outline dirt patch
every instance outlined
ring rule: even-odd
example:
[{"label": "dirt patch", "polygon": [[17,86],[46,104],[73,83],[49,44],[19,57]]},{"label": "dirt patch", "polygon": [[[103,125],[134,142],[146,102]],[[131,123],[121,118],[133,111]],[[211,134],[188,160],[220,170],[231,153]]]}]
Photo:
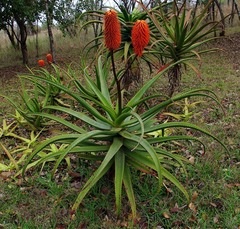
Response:
[{"label": "dirt patch", "polygon": [[2,81],[2,85],[3,85],[13,78],[14,77],[15,77],[19,74],[28,72],[28,70],[26,66],[22,65],[17,65],[17,66],[1,67],[0,70],[0,80]]},{"label": "dirt patch", "polygon": [[223,50],[223,53],[220,55],[223,55],[225,59],[226,58],[232,63],[233,69],[239,71],[240,69],[240,33],[236,33],[231,35],[220,39],[213,42],[213,46],[222,50]]}]

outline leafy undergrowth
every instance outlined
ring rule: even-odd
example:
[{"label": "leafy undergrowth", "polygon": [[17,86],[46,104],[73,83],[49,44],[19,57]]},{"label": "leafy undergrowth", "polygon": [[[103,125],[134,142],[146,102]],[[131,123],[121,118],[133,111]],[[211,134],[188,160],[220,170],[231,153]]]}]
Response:
[{"label": "leafy undergrowth", "polygon": [[[114,174],[109,174],[95,186],[84,201],[76,215],[75,221],[70,220],[70,208],[82,186],[96,168],[97,164],[77,162],[76,158],[72,158],[71,170],[64,164],[59,168],[54,178],[50,180],[50,175],[51,164],[41,172],[37,171],[28,171],[25,182],[21,176],[12,179],[13,172],[0,172],[0,228],[81,228],[209,228],[227,228],[236,229],[240,227],[240,210],[239,206],[240,190],[239,170],[240,162],[240,131],[240,105],[239,101],[240,89],[240,64],[236,54],[240,52],[240,47],[237,46],[240,34],[236,34],[229,39],[220,40],[217,44],[220,48],[224,47],[225,51],[209,54],[204,57],[202,69],[203,74],[201,78],[197,78],[194,73],[188,72],[183,78],[181,89],[205,87],[214,91],[218,95],[226,114],[224,115],[222,111],[212,103],[201,103],[193,115],[192,121],[206,128],[230,147],[230,155],[226,154],[223,149],[210,139],[201,139],[207,143],[207,152],[195,145],[180,145],[181,151],[191,162],[187,167],[188,177],[183,176],[180,170],[173,171],[189,191],[192,197],[190,203],[187,203],[184,197],[176,188],[166,181],[160,194],[151,199],[152,193],[156,190],[155,183],[151,176],[135,172],[133,180],[139,214],[137,221],[132,226],[130,211],[127,202],[127,198],[123,198],[123,213],[119,219],[115,218],[114,195],[113,185],[110,178]],[[17,99],[16,78],[8,75],[0,80],[3,92]],[[5,117],[13,111],[5,101],[0,99],[0,116]],[[6,160],[5,152],[0,148],[0,160]],[[5,142],[11,145],[17,142]],[[161,90],[164,85],[157,86]],[[189,131],[189,135],[194,134]]]}]

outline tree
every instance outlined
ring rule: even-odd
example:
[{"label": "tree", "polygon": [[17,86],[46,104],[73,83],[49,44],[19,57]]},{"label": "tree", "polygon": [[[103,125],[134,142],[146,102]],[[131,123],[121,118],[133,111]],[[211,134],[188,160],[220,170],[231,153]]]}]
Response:
[{"label": "tree", "polygon": [[[78,12],[91,11],[95,11],[102,10],[104,5],[103,2],[103,0],[85,0],[83,1],[79,1],[77,4],[77,10]],[[99,34],[101,28],[99,23],[91,23],[94,32],[94,36],[97,37]],[[88,17],[92,17],[92,19],[100,20],[100,17],[96,16],[91,16],[87,15],[86,21],[90,20],[89,19]]]},{"label": "tree", "polygon": [[[31,23],[34,22],[37,16],[40,11],[40,7],[41,3],[40,0],[39,1],[31,0],[1,0],[0,5],[0,10],[1,8],[0,14],[1,18],[0,29],[2,29],[6,31],[11,42],[14,47],[16,47],[16,39],[18,43],[19,42],[21,49],[23,62],[24,64],[28,64],[28,59],[27,42],[26,44],[27,38],[27,23]],[[20,36],[18,37],[15,32],[14,29],[14,22],[16,22],[17,26],[18,27]]]},{"label": "tree", "polygon": [[116,5],[120,8],[120,6],[124,7],[127,12],[127,13],[131,13],[135,8],[137,3],[136,2],[135,0],[129,0],[131,1],[127,0],[121,0],[119,1],[113,0]]},{"label": "tree", "polygon": [[15,32],[14,29],[14,19],[11,10],[8,6],[7,1],[3,1],[5,0],[1,1],[0,2],[0,29],[4,30],[8,36],[9,39],[13,47],[16,49],[18,46],[16,38],[17,37]]},{"label": "tree", "polygon": [[78,18],[82,12],[77,9],[77,7],[78,1],[70,0],[56,0],[55,3],[53,14],[53,17],[56,22],[57,22],[60,29],[64,35],[76,36],[76,28],[75,24],[76,18]]}]

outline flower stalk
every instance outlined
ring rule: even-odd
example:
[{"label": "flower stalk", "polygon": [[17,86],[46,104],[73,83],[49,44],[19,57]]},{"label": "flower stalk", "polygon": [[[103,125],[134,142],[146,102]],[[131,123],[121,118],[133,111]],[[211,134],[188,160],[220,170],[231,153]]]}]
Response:
[{"label": "flower stalk", "polygon": [[121,88],[121,77],[119,80],[117,77],[116,69],[114,59],[114,53],[112,49],[110,54],[111,56],[111,58],[112,66],[114,78],[116,83],[117,88],[118,102],[118,112],[120,115],[122,108],[122,103]]}]

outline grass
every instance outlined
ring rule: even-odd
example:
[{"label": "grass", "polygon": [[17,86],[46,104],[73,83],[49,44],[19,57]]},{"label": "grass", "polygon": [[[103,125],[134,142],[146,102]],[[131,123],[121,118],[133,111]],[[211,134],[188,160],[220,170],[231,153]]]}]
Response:
[{"label": "grass", "polygon": [[[83,34],[72,37],[67,36],[63,37],[60,31],[56,29],[53,29],[56,54],[56,58],[58,63],[68,63],[72,61],[80,61],[79,56],[81,56],[81,51],[85,44],[88,39],[88,36],[91,36],[90,32],[87,34]],[[46,54],[50,52],[49,40],[47,36],[47,31],[43,31],[38,35],[39,52],[39,56],[37,56],[36,47],[36,35],[28,36],[27,42],[29,61],[29,67],[38,67],[37,60],[40,59],[44,59],[46,62]],[[7,39],[7,35],[0,31],[0,37],[1,41],[0,48],[0,68],[21,65],[22,61],[21,50],[16,50],[11,47]],[[8,57],[8,60],[12,61],[6,61],[6,57]]]},{"label": "grass", "polygon": [[[225,111],[225,116],[215,103],[201,103],[194,113],[192,121],[205,128],[218,137],[230,148],[230,155],[226,154],[221,147],[210,139],[200,136],[207,145],[206,153],[197,145],[188,145],[187,150],[184,144],[180,145],[182,154],[194,161],[194,165],[187,165],[188,177],[184,176],[181,171],[176,169],[174,172],[189,191],[192,197],[190,205],[178,190],[166,181],[160,194],[151,199],[156,184],[153,178],[147,175],[135,172],[133,177],[139,215],[138,221],[134,227],[131,223],[127,198],[123,196],[123,212],[119,220],[115,216],[113,185],[108,176],[100,181],[93,189],[84,201],[76,215],[76,220],[71,223],[69,210],[76,197],[82,185],[96,168],[97,164],[87,163],[81,163],[72,159],[72,167],[69,172],[63,163],[53,180],[49,180],[50,163],[43,172],[33,171],[27,175],[27,182],[21,179],[11,179],[12,172],[0,172],[0,227],[7,228],[73,228],[171,228],[221,228],[238,229],[240,225],[239,190],[240,184],[239,175],[240,147],[239,143],[240,135],[240,105],[239,101],[240,89],[238,59],[234,58],[234,53],[236,49],[240,50],[240,46],[236,47],[225,52],[217,52],[203,56],[202,78],[197,78],[193,72],[187,72],[182,79],[181,90],[199,87],[204,87],[214,91],[218,96]],[[9,95],[19,101],[17,93],[19,84],[16,77],[4,78],[0,81],[3,94]],[[79,47],[70,46],[72,53],[68,53],[69,46],[64,45],[68,38],[64,38],[59,49],[64,62],[71,60],[78,60]],[[0,99],[0,120],[8,117],[14,111],[4,100]],[[163,81],[152,90],[165,90],[167,82]],[[6,161],[5,153],[0,147],[0,161]],[[214,45],[227,47],[220,41]],[[9,146],[13,146],[17,142],[11,141]],[[46,48],[41,51],[42,55],[47,52]]]}]

